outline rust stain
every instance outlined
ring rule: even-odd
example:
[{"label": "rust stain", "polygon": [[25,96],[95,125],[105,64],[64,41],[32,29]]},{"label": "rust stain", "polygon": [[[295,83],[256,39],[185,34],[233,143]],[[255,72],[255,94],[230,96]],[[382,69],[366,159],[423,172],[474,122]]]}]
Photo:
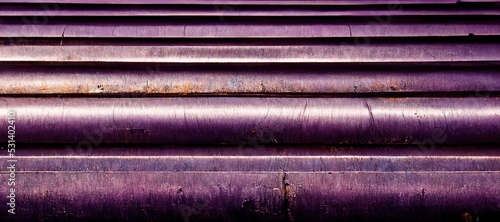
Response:
[{"label": "rust stain", "polygon": [[183,86],[182,93],[186,94],[190,92],[191,88],[191,83],[189,82],[185,82]]},{"label": "rust stain", "polygon": [[392,97],[388,97],[387,100],[391,101],[400,102],[404,102],[408,101],[408,98],[402,98]]},{"label": "rust stain", "polygon": [[185,83],[181,84],[172,85],[172,87],[164,88],[163,92],[162,90],[161,92],[179,94],[186,94],[190,93],[195,92],[194,88],[191,86],[191,82],[183,82]]},{"label": "rust stain", "polygon": [[386,89],[386,85],[382,83],[378,82],[373,83],[370,87],[369,85],[369,91],[374,92],[380,92],[385,90]]},{"label": "rust stain", "polygon": [[389,87],[391,91],[402,91],[399,87],[398,82],[396,80],[392,80],[390,81],[390,85]]},{"label": "rust stain", "polygon": [[149,80],[147,80],[146,83],[146,93],[154,93],[156,92],[156,88],[154,88],[154,87],[150,85]]}]

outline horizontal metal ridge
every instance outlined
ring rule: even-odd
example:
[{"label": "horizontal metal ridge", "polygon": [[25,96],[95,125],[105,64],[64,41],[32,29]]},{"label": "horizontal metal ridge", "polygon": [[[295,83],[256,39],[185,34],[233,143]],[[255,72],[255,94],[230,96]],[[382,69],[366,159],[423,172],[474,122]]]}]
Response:
[{"label": "horizontal metal ridge", "polygon": [[221,23],[225,22],[228,18],[237,17],[285,17],[289,18],[298,17],[341,17],[345,18],[354,17],[371,17],[372,20],[388,23],[397,17],[408,17],[417,18],[421,17],[452,16],[500,16],[499,5],[469,4],[445,5],[377,5],[365,6],[367,5],[340,6],[317,6],[313,5],[296,7],[289,5],[105,5],[101,4],[97,5],[82,5],[60,4],[55,5],[35,4],[0,4],[0,16],[7,17],[24,16],[26,21],[33,23],[34,19],[28,16],[38,16],[40,21],[50,21],[58,17],[117,17],[129,16],[128,20],[134,20],[138,17],[206,17],[217,17]]},{"label": "horizontal metal ridge", "polygon": [[[222,214],[227,221],[249,218],[253,221],[320,220],[334,219],[343,220],[361,218],[408,221],[408,214],[420,212],[411,219],[419,221],[459,220],[464,215],[489,221],[499,216],[495,207],[498,200],[498,149],[480,147],[450,147],[428,151],[410,147],[367,149],[361,150],[356,147],[296,147],[275,149],[272,145],[265,149],[226,147],[179,147],[175,148],[157,147],[141,148],[133,147],[66,148],[34,145],[19,150],[16,186],[17,194],[24,201],[17,208],[17,220],[47,219],[80,220],[100,219],[105,215],[111,219],[130,220],[148,218],[152,220],[163,218],[183,220],[187,219],[220,220]],[[2,170],[0,177],[5,179],[10,175]],[[42,211],[32,206],[41,206],[49,208]],[[2,183],[0,188],[6,189],[6,185]],[[389,209],[395,212],[383,213]],[[9,158],[0,157],[3,161]]]},{"label": "horizontal metal ridge", "polygon": [[5,38],[58,38],[62,39],[67,38],[317,38],[350,37],[357,38],[380,37],[429,37],[452,36],[466,36],[470,35],[481,36],[500,36],[500,20],[494,23],[491,19],[484,23],[478,22],[457,22],[453,23],[447,22],[417,23],[398,23],[376,26],[372,24],[354,23],[335,23],[331,24],[325,23],[293,24],[286,22],[264,24],[254,23],[200,23],[196,24],[179,22],[162,24],[158,22],[141,24],[130,24],[130,22],[123,22],[111,24],[105,22],[98,24],[93,23],[85,24],[81,22],[73,23],[45,25],[35,24],[3,24],[0,28],[0,34]]},{"label": "horizontal metal ridge", "polygon": [[[276,146],[272,144],[261,144],[266,147],[257,148],[251,145],[242,147],[233,146],[219,147],[202,146],[198,147],[167,147],[157,146],[133,147],[101,146],[97,147],[55,146],[39,145],[23,146],[17,154],[17,161],[22,162],[16,170],[18,172],[85,172],[116,173],[132,171],[137,172],[153,172],[157,171],[184,172],[300,172],[308,173],[317,172],[401,173],[446,172],[500,171],[500,155],[499,150],[492,147],[486,149],[482,146],[440,146],[431,150],[431,146],[420,147],[416,145],[389,148],[382,146],[374,146],[361,148],[354,146],[319,146],[303,145],[292,147]],[[0,161],[8,161],[9,156],[0,156]]]},{"label": "horizontal metal ridge", "polygon": [[0,3],[48,3],[71,4],[156,4],[179,4],[202,5],[369,5],[392,4],[455,4],[459,2],[500,2],[497,0],[305,0],[307,1],[299,0],[167,0],[169,1],[161,0],[1,0]]},{"label": "horizontal metal ridge", "polygon": [[7,95],[87,95],[128,96],[136,94],[147,95],[177,96],[202,94],[211,95],[223,95],[292,94],[296,95],[312,93],[320,95],[350,93],[433,93],[438,96],[445,92],[472,92],[473,95],[484,96],[500,91],[500,71],[497,66],[486,67],[482,65],[453,67],[419,66],[419,68],[405,66],[367,67],[362,69],[357,66],[342,67],[338,65],[291,66],[257,66],[253,65],[222,66],[208,67],[204,65],[186,66],[170,66],[155,64],[153,65],[138,65],[118,68],[113,67],[82,67],[36,66],[32,67],[20,66],[5,66],[0,72],[0,94]]},{"label": "horizontal metal ridge", "polygon": [[[500,97],[484,98],[479,97],[457,98],[246,98],[224,97],[199,97],[175,98],[0,98],[0,117],[7,119],[8,110],[17,111],[16,129],[23,133],[16,136],[16,141],[26,143],[78,143],[92,137],[103,143],[166,144],[244,144],[253,143],[257,139],[268,143],[289,144],[332,144],[413,144],[426,143],[430,140],[435,144],[480,144],[500,142],[498,135],[500,127]],[[1,122],[0,126],[7,129],[6,122]],[[7,136],[5,130],[1,135]]]},{"label": "horizontal metal ridge", "polygon": [[0,62],[85,62],[96,63],[111,62],[128,63],[132,62],[141,63],[274,63],[350,63],[363,62],[367,63],[400,62],[459,62],[482,61],[500,61],[500,44],[482,43],[452,43],[432,44],[420,43],[379,44],[359,45],[347,44],[301,45],[227,45],[222,46],[204,45],[197,46],[191,45],[151,46],[110,46],[98,45],[76,46],[72,45],[66,46],[51,46],[29,45],[0,46]]},{"label": "horizontal metal ridge", "polygon": [[[498,182],[500,175],[499,171],[463,172],[404,172],[400,173],[370,172],[312,172],[308,173],[268,172],[142,172],[126,171],[124,172],[20,172],[16,186],[17,194],[23,198],[23,204],[18,206],[18,221],[43,219],[84,220],[103,220],[102,217],[120,221],[149,219],[160,220],[165,218],[180,221],[186,218],[192,220],[199,218],[212,221],[234,221],[245,217],[252,221],[263,221],[318,220],[349,220],[358,219],[412,221],[459,221],[464,215],[478,217],[488,222],[499,216],[495,206],[498,202]],[[5,184],[0,184],[1,188],[6,189]],[[1,173],[3,178],[9,174]]]}]

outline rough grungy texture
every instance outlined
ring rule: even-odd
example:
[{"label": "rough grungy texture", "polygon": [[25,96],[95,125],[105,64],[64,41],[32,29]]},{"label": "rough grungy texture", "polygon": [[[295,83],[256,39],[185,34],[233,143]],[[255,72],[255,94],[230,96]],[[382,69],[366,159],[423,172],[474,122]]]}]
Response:
[{"label": "rough grungy texture", "polygon": [[[0,206],[0,221],[396,221],[500,221],[500,89],[500,5],[498,0],[313,0],[309,1],[283,0],[0,0],[0,142],[7,141],[7,110],[16,110],[16,215],[7,214],[7,204]],[[6,146],[0,155],[0,195],[9,195]]]},{"label": "rough grungy texture", "polygon": [[[152,147],[146,148],[116,147],[82,152],[78,155],[67,156],[62,148],[44,146],[27,147],[19,152],[18,162],[23,164],[18,168],[19,179],[19,220],[80,220],[132,221],[140,220],[205,221],[239,221],[243,218],[250,221],[366,220],[447,221],[460,221],[464,214],[487,221],[499,216],[497,205],[500,201],[499,190],[499,149],[475,147],[446,147],[433,153],[423,153],[415,147],[402,147],[395,149],[384,147],[361,148],[355,147],[270,147],[264,150],[238,149],[234,147],[202,147],[198,148],[180,147]],[[5,191],[6,185],[2,183],[0,187]],[[1,157],[2,163],[6,162],[5,157]],[[3,172],[2,179],[8,175]]]},{"label": "rough grungy texture", "polygon": [[9,66],[0,71],[0,94],[13,95],[70,95],[74,94],[87,95],[131,95],[135,94],[146,95],[239,95],[272,94],[289,95],[339,93],[394,93],[398,92],[415,93],[430,93],[434,92],[457,93],[476,92],[480,95],[500,90],[500,70],[495,66],[487,66],[480,68],[468,66],[450,67],[428,67],[424,69],[415,69],[415,67],[397,66],[383,68],[379,67],[368,67],[364,69],[351,66],[327,65],[301,66],[295,65],[291,67],[275,66],[226,66],[207,67],[203,66],[171,66],[155,64],[146,69],[142,67],[132,67],[116,69],[97,68],[91,67],[83,69],[79,69],[64,67],[49,67],[43,66],[27,68],[16,66]]}]

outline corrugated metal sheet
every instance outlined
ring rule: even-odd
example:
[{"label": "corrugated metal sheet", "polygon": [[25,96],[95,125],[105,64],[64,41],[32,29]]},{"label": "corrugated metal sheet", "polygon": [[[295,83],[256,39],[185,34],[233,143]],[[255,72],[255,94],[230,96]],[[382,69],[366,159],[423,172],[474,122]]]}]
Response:
[{"label": "corrugated metal sheet", "polygon": [[[361,0],[288,1],[248,0],[188,1],[130,0],[0,0],[0,133],[2,144],[0,193],[5,196],[0,213],[1,221],[361,221],[498,221],[500,216],[500,103],[498,96],[500,89],[500,1],[414,0],[387,1]],[[15,196],[15,216],[12,212],[12,192]]]}]

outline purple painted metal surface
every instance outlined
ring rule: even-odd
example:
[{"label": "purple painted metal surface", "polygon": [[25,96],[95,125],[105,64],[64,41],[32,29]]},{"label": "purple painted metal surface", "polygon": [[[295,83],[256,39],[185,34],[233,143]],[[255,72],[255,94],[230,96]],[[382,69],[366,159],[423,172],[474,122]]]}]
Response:
[{"label": "purple painted metal surface", "polygon": [[[471,144],[496,143],[500,142],[500,101],[499,97],[485,98],[295,98],[232,98],[0,98],[0,117],[7,119],[7,109],[15,110],[18,116],[16,126],[19,131],[24,132],[16,137],[17,142],[42,143],[77,143],[91,136],[105,143],[155,143],[178,144],[240,144],[250,136],[257,135],[275,143],[283,144],[294,143],[393,144],[412,144],[431,138],[445,144]],[[7,128],[6,123],[1,123],[1,128]]]},{"label": "purple painted metal surface", "polygon": [[345,18],[349,18],[349,16],[366,17],[381,16],[399,16],[424,18],[421,16],[459,16],[490,15],[499,15],[499,10],[498,5],[467,4],[463,5],[459,4],[436,7],[432,5],[371,5],[369,8],[363,5],[345,6],[327,6],[323,5],[319,6],[311,6],[291,7],[287,5],[198,5],[114,5],[88,5],[56,4],[52,5],[22,4],[2,4],[0,7],[0,16],[65,16],[69,17],[78,16],[100,16],[104,17],[117,16],[177,16],[186,17],[209,16],[223,16],[228,18],[235,17],[253,17],[268,16],[277,17],[286,16],[292,19],[295,17],[317,17],[330,16],[334,17],[341,16]]},{"label": "purple painted metal surface", "polygon": [[[58,45],[14,45],[0,46],[0,62],[31,62],[104,63],[108,62],[123,63],[186,63],[224,64],[231,63],[235,64],[302,63],[395,63],[412,62],[416,63],[449,62],[500,62],[500,45],[495,43],[452,43],[448,42],[432,43],[419,42],[415,43],[385,43],[364,45],[333,42],[329,44],[308,43],[284,45],[280,44],[268,45],[264,44],[260,45],[245,43],[227,43],[223,45],[213,45],[185,43],[186,44],[165,45],[161,42],[156,45],[152,42],[148,42],[147,45],[70,45],[66,46]],[[126,33],[131,30],[121,30]],[[178,30],[180,35],[183,30]]]},{"label": "purple painted metal surface", "polygon": [[[432,153],[423,153],[412,146],[396,149],[373,148],[366,150],[350,147],[311,147],[279,148],[269,147],[258,152],[227,147],[188,148],[184,147],[117,148],[97,149],[81,153],[77,156],[66,156],[64,148],[42,147],[25,147],[19,154],[18,161],[22,164],[17,173],[23,178],[18,183],[20,206],[18,220],[83,220],[130,221],[138,220],[209,221],[279,221],[338,220],[374,220],[437,221],[450,220],[459,221],[468,215],[488,222],[500,215],[497,206],[500,201],[498,181],[500,177],[498,163],[500,154],[498,149],[474,147],[448,147]],[[5,178],[8,174],[2,173],[0,177]],[[3,191],[6,184],[0,184]]]},{"label": "purple painted metal surface", "polygon": [[423,17],[419,23],[415,23],[413,18],[396,17],[391,19],[391,23],[374,26],[370,22],[372,17],[334,19],[302,18],[293,20],[280,18],[248,18],[228,17],[222,22],[217,18],[195,20],[189,19],[172,19],[144,18],[133,20],[127,20],[122,17],[110,17],[88,18],[87,20],[58,17],[51,18],[49,24],[29,23],[25,22],[26,17],[12,18],[3,19],[3,24],[0,28],[1,37],[72,38],[216,38],[307,38],[348,37],[366,38],[371,37],[415,37],[444,36],[467,36],[472,33],[477,36],[487,36],[500,35],[500,20],[496,16],[473,19],[466,17],[449,21]]},{"label": "purple painted metal surface", "polygon": [[419,68],[403,66],[381,67],[367,67],[362,69],[351,66],[341,67],[337,65],[332,66],[324,65],[306,66],[302,65],[286,66],[242,66],[218,66],[214,67],[198,66],[167,66],[158,64],[146,69],[142,66],[125,67],[118,69],[91,67],[82,68],[41,66],[33,67],[5,66],[0,72],[0,94],[9,95],[125,95],[141,94],[145,96],[152,95],[169,95],[173,96],[202,95],[261,95],[265,94],[296,95],[312,93],[316,95],[351,93],[358,93],[362,94],[371,93],[396,93],[478,92],[476,96],[500,91],[500,70],[494,66],[477,68],[473,66],[445,67],[428,66]]},{"label": "purple painted metal surface", "polygon": [[360,17],[375,16],[401,16],[405,17],[422,16],[457,16],[500,15],[498,6],[491,5],[487,7],[480,5],[451,5],[440,8],[432,7],[425,5],[406,5],[402,7],[382,5],[378,5],[371,6],[369,10],[362,6],[331,6],[304,6],[292,8],[288,6],[271,5],[261,6],[263,5],[246,6],[242,5],[234,6],[200,5],[194,7],[190,6],[168,5],[115,5],[112,7],[105,5],[68,5],[62,4],[50,7],[42,7],[38,5],[14,4],[5,4],[0,6],[0,16],[60,16],[69,17],[78,16],[99,17],[122,16],[166,16],[187,17],[210,16],[217,16],[226,18],[239,17],[265,17],[269,16],[276,17],[304,17],[341,16],[345,18],[352,16]]},{"label": "purple painted metal surface", "polygon": [[1,0],[0,3],[49,3],[72,4],[156,4],[162,5],[163,4],[180,4],[203,5],[279,5],[359,5],[357,4],[365,5],[374,4],[372,5],[401,4],[455,4],[459,2],[468,2],[472,1],[479,2],[498,2],[498,0],[304,0],[230,0]]},{"label": "purple painted metal surface", "polygon": [[175,0],[171,1],[149,0],[0,0],[0,147],[0,195],[10,195],[11,159],[4,143],[8,138],[8,110],[16,111],[16,216],[6,212],[9,206],[1,202],[0,221],[396,221],[500,221],[500,100],[499,5],[497,0],[407,0],[403,1],[347,0],[304,1],[272,0]]}]

